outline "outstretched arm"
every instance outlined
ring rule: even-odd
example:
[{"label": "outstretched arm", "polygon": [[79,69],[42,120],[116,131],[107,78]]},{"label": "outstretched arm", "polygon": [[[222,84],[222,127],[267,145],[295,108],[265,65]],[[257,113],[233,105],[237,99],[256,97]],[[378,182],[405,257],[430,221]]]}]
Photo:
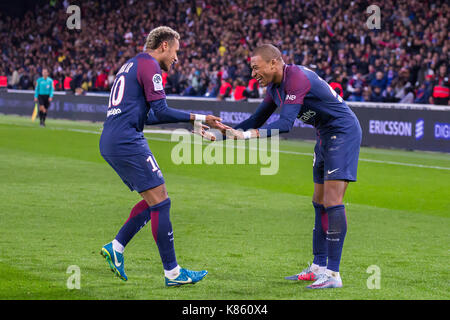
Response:
[{"label": "outstretched arm", "polygon": [[166,99],[161,99],[155,101],[149,102],[151,107],[146,120],[145,124],[149,125],[162,124],[182,122],[197,121],[204,122],[209,126],[216,129],[220,130],[224,130],[230,128],[222,124],[220,118],[212,115],[203,115],[199,114],[189,113],[183,111],[168,107],[167,104]]},{"label": "outstretched arm", "polygon": [[281,107],[280,119],[270,124],[266,124],[258,129],[248,130],[245,128],[241,128],[247,130],[244,132],[230,129],[228,134],[230,138],[239,139],[246,139],[258,137],[269,137],[276,133],[285,133],[291,130],[304,102],[305,97],[311,88],[311,84],[304,72],[300,68],[292,67],[286,71],[286,85],[285,89],[286,97],[290,97],[284,101]]},{"label": "outstretched arm", "polygon": [[[253,115],[252,115],[247,119],[235,126],[234,129],[230,127],[224,125],[224,128],[218,130],[220,130],[222,134],[214,133],[214,140],[220,139],[220,140],[224,139],[228,136],[233,139],[234,137],[232,133],[234,132],[239,133],[241,129],[248,132],[252,131],[257,132],[255,129],[261,127],[273,113],[276,110],[277,106],[269,95],[267,95],[258,107]],[[252,136],[248,136],[248,138],[259,137],[256,135]],[[253,129],[255,130],[249,130]]]},{"label": "outstretched arm", "polygon": [[301,108],[301,104],[287,104],[282,107],[279,119],[273,123],[262,126],[258,131],[258,136],[263,138],[264,137],[268,137],[272,136],[275,132],[281,133],[285,133],[289,132],[292,128]]},{"label": "outstretched arm", "polygon": [[168,107],[164,90],[162,83],[162,79],[160,67],[155,62],[150,59],[142,59],[138,61],[137,80],[143,89],[146,101],[150,104],[150,111],[147,116],[146,124],[157,124],[183,122],[187,122],[197,120],[204,122],[214,128],[223,129],[223,125],[219,122],[220,118],[210,115],[205,116],[205,115],[194,114]]},{"label": "outstretched arm", "polygon": [[154,124],[174,123],[181,122],[187,122],[191,121],[191,114],[186,112],[181,111],[173,108],[168,107],[166,100],[165,98],[153,101],[150,102],[150,111],[149,111],[146,123],[147,125]]},{"label": "outstretched arm", "polygon": [[234,127],[234,129],[240,129],[245,131],[251,129],[256,129],[262,126],[273,113],[276,110],[277,106],[272,100],[266,97],[263,102],[259,105],[254,114],[247,119],[242,122]]},{"label": "outstretched arm", "polygon": [[153,110],[151,108],[147,116],[147,118],[145,123],[146,125],[150,125],[163,124],[155,115]]},{"label": "outstretched arm", "polygon": [[261,138],[269,137],[276,134],[285,133],[289,132],[292,128],[299,112],[300,112],[301,106],[300,104],[292,104],[288,105],[283,106],[280,114],[280,118],[276,121],[270,124],[266,124],[258,129],[253,129],[245,131],[235,130],[231,130],[227,132],[229,138],[238,139]]}]

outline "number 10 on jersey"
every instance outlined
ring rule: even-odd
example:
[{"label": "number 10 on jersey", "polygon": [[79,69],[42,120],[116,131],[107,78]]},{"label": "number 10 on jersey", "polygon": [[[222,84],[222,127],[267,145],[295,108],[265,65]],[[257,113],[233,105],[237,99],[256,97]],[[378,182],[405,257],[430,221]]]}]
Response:
[{"label": "number 10 on jersey", "polygon": [[121,102],[123,98],[125,86],[125,77],[126,76],[122,75],[120,77],[115,80],[111,89],[108,108],[114,107],[118,106]]}]

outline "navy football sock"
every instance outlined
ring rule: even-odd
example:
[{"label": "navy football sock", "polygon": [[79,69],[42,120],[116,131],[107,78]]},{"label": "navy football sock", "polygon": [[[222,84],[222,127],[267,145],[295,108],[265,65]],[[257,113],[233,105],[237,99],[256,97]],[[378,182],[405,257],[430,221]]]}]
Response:
[{"label": "navy football sock", "polygon": [[323,267],[327,266],[327,247],[326,232],[328,228],[328,221],[324,206],[313,201],[313,205],[315,210],[315,223],[313,231],[313,252],[314,258],[313,263]]},{"label": "navy football sock", "polygon": [[151,223],[153,236],[156,243],[158,247],[161,259],[163,264],[164,270],[171,270],[178,266],[175,253],[174,244],[174,239],[172,227],[170,219],[170,212],[171,202],[170,197],[162,202],[156,205],[149,208],[151,212]]},{"label": "navy football sock", "polygon": [[327,269],[335,272],[339,272],[339,268],[341,257],[343,245],[345,237],[347,230],[347,222],[345,210],[345,205],[337,205],[325,209],[328,215],[328,221],[329,225],[327,233],[328,253],[328,262]]},{"label": "navy football sock", "polygon": [[115,238],[121,245],[125,247],[128,243],[141,228],[147,224],[150,219],[150,212],[149,207],[145,200],[142,200],[134,206],[131,212],[129,217],[125,223],[120,230]]}]

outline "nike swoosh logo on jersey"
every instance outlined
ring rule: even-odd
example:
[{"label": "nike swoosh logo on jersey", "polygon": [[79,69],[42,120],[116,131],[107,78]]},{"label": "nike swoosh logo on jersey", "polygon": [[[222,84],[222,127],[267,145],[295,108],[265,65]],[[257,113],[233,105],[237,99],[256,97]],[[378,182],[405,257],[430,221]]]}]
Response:
[{"label": "nike swoosh logo on jersey", "polygon": [[114,262],[117,267],[120,267],[122,263],[120,261],[120,263],[118,262],[116,254],[114,249],[113,248],[114,258],[115,261]]},{"label": "nike swoosh logo on jersey", "polygon": [[327,172],[328,176],[329,175],[335,172],[336,171],[340,169],[338,168],[330,171],[329,169]]}]

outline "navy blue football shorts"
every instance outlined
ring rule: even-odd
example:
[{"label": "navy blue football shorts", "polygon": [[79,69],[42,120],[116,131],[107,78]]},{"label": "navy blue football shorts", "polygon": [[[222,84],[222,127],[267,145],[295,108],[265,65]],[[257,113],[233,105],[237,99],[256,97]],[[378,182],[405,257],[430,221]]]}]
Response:
[{"label": "navy blue football shorts", "polygon": [[131,191],[136,191],[139,193],[158,186],[165,183],[162,173],[154,157],[151,152],[146,152],[148,153],[126,156],[115,156],[101,155],[116,172]]},{"label": "navy blue football shorts", "polygon": [[323,184],[325,180],[335,180],[356,181],[357,177],[357,170],[362,133],[358,122],[351,129],[344,132],[329,133],[318,136],[314,150],[313,171],[313,182],[319,184]]}]

